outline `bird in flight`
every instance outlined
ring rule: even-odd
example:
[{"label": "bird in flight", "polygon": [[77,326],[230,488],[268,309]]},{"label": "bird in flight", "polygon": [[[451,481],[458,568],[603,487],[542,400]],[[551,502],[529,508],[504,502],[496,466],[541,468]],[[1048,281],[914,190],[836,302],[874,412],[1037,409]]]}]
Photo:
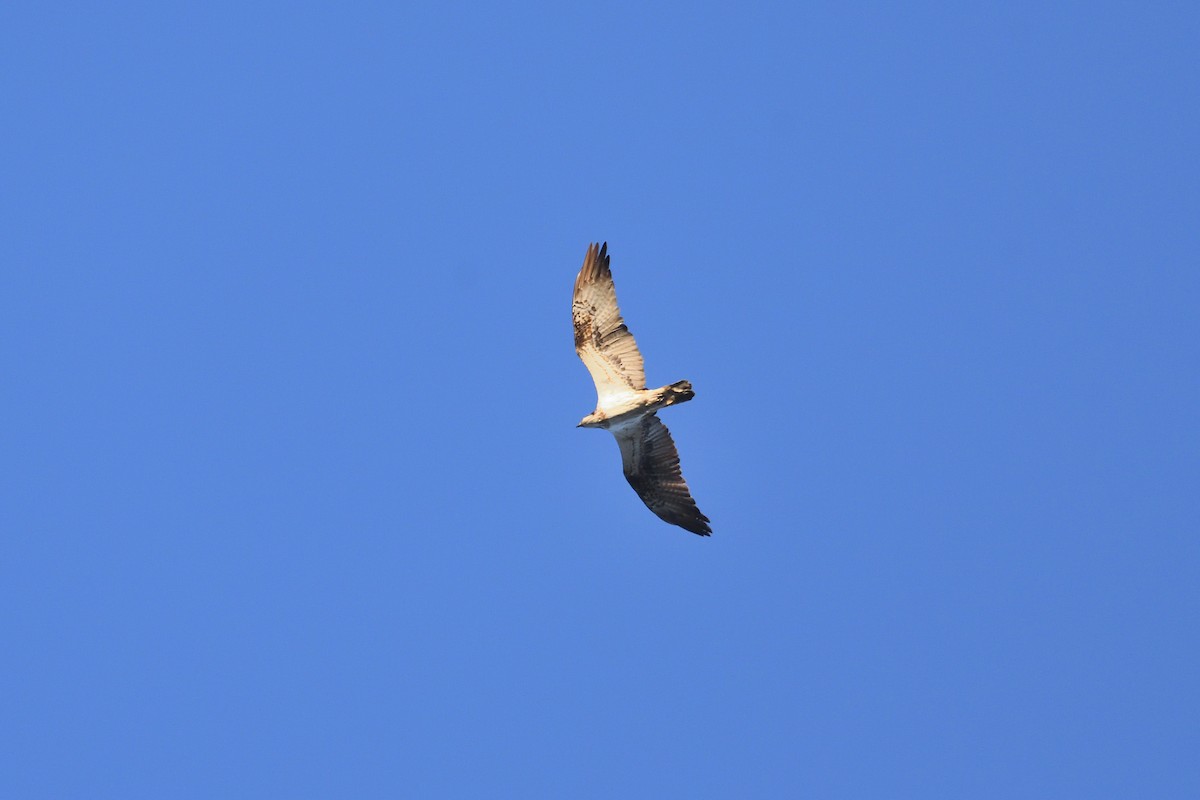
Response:
[{"label": "bird in flight", "polygon": [[576,351],[595,383],[598,398],[596,410],[582,419],[578,427],[607,429],[615,436],[621,452],[624,476],[648,508],[665,521],[701,536],[711,535],[710,520],[700,512],[682,476],[677,449],[667,427],[657,418],[657,410],[693,399],[695,395],[690,382],[685,380],[655,389],[647,389],[642,356],[619,312],[606,244],[591,244],[575,283],[572,310]]}]

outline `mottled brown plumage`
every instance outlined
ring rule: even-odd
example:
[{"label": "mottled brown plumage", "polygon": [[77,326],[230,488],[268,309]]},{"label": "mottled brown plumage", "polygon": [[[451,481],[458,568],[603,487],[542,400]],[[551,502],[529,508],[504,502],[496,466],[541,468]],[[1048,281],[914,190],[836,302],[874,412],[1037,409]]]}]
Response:
[{"label": "mottled brown plumage", "polygon": [[643,360],[635,341],[621,317],[617,302],[605,242],[603,246],[591,245],[576,281],[572,309],[576,350],[593,377],[601,401],[606,397],[646,388]]}]

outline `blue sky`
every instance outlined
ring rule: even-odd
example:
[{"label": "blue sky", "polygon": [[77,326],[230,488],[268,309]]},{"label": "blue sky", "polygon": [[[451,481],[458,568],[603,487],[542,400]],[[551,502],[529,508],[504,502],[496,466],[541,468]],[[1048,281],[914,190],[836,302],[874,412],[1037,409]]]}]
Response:
[{"label": "blue sky", "polygon": [[[0,660],[0,794],[12,797],[1195,797],[1200,791],[1198,696],[1200,241],[1199,13],[1188,3],[689,5],[123,4],[107,9],[21,4],[0,11],[4,159],[0,163],[0,352],[4,368]],[[664,413],[713,536],[704,540],[657,521],[625,483],[611,437],[574,426],[595,404],[591,382],[571,349],[571,284],[591,240],[608,240],[620,299],[654,384],[691,379],[698,399]]]}]

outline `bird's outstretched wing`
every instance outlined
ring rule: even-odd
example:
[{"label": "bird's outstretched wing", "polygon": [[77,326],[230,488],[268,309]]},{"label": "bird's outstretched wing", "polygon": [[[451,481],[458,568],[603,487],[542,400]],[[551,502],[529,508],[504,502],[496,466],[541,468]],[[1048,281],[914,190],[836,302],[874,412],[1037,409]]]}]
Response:
[{"label": "bird's outstretched wing", "polygon": [[649,509],[665,521],[702,536],[711,535],[709,519],[700,512],[682,476],[677,449],[667,428],[653,413],[643,417],[635,424],[612,430],[621,450],[625,477]]},{"label": "bird's outstretched wing", "polygon": [[643,361],[634,339],[620,315],[605,242],[602,246],[591,244],[575,283],[572,308],[576,351],[591,375],[596,387],[600,405],[604,405],[607,398],[646,388]]}]

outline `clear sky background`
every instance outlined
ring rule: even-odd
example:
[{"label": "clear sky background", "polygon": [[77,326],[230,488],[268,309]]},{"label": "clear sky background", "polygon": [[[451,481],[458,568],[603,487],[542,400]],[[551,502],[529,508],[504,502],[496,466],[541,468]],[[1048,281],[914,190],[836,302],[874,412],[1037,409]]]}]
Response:
[{"label": "clear sky background", "polygon": [[[0,510],[0,794],[6,797],[815,797],[1200,797],[1200,423],[1200,67],[1200,14],[1193,3],[785,4],[237,4],[6,4],[0,12],[0,345],[3,355]],[[593,385],[573,352],[569,307],[574,277],[591,240],[608,240],[621,303],[654,385],[690,378],[697,400],[664,413],[713,536],[704,540],[656,520],[626,484],[612,437],[574,426],[595,404]]]}]

